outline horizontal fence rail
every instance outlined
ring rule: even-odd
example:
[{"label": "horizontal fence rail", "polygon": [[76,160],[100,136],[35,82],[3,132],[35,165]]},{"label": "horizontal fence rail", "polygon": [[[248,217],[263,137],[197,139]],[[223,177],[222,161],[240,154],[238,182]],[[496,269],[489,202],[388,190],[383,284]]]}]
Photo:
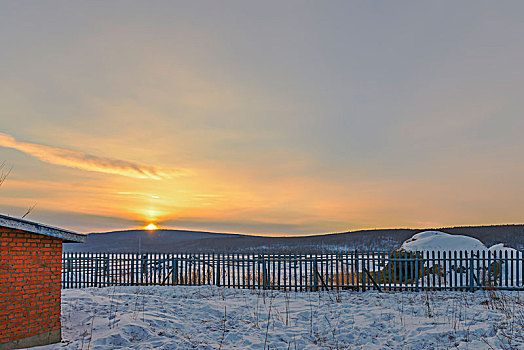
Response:
[{"label": "horizontal fence rail", "polygon": [[512,251],[433,251],[429,252],[356,252],[325,254],[167,254],[149,253],[145,254],[95,253],[64,253],[62,261],[62,288],[74,288],[120,286],[169,285],[213,285],[236,288],[293,290],[298,291],[313,291],[333,289],[374,290],[466,290],[471,291],[482,289],[524,290],[524,252]]}]

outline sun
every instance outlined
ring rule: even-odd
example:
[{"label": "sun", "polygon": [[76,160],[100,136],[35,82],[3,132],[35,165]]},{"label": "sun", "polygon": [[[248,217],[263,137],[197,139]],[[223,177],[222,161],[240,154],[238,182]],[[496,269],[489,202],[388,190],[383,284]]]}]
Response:
[{"label": "sun", "polygon": [[153,223],[149,223],[148,225],[143,228],[146,230],[150,230],[148,231],[157,230],[158,228],[158,226]]}]

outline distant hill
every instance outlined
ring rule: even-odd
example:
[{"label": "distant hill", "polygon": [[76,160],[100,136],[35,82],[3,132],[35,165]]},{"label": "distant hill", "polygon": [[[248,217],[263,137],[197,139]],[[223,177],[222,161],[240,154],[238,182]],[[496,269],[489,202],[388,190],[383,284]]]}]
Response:
[{"label": "distant hill", "polygon": [[95,233],[89,234],[86,243],[81,245],[69,244],[64,244],[64,251],[79,251],[102,252],[136,252],[140,251],[147,252],[167,252],[180,247],[192,246],[195,242],[210,239],[212,240],[227,235],[229,239],[240,235],[207,232],[199,231],[175,230],[168,230],[160,229],[155,231],[141,230],[130,230]]},{"label": "distant hill", "polygon": [[[350,250],[371,251],[390,251],[400,246],[403,242],[414,234],[428,229],[375,229],[320,235],[293,237],[264,237],[260,236],[193,231],[175,230],[158,230],[154,231],[138,230],[119,231],[89,234],[86,244],[64,243],[64,252],[145,252],[174,253],[191,252],[195,253],[216,252],[272,252],[276,253],[346,251]],[[512,247],[519,249],[524,249],[524,225],[496,225],[492,226],[478,226],[439,228],[433,229],[448,233],[472,236],[480,240],[488,246],[499,243],[505,243]]]}]

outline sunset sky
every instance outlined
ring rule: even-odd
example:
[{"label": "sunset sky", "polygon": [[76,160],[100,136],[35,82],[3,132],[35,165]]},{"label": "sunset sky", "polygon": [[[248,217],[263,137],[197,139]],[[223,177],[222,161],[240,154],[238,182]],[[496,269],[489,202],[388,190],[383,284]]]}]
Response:
[{"label": "sunset sky", "polygon": [[411,227],[415,228],[524,222],[524,1],[402,1],[388,2],[366,1],[135,1],[87,2],[57,1],[34,2],[0,1],[0,162],[6,162],[3,171],[13,168],[0,190],[0,213],[19,217],[36,204],[28,219],[85,233],[143,227],[151,222],[163,227],[246,233],[296,235],[373,228]]}]

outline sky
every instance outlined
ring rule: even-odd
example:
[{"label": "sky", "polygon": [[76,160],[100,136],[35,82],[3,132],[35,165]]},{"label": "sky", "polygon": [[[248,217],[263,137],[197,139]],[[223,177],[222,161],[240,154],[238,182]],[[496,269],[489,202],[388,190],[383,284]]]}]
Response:
[{"label": "sky", "polygon": [[524,1],[394,1],[141,1],[82,2],[60,1],[25,2],[0,0],[0,162],[4,162],[2,173],[10,172],[0,188],[0,213],[20,217],[34,205],[27,219],[86,233],[135,228],[154,223],[161,227],[272,235],[298,235],[347,231],[356,229],[524,223],[524,175],[524,67]]}]

